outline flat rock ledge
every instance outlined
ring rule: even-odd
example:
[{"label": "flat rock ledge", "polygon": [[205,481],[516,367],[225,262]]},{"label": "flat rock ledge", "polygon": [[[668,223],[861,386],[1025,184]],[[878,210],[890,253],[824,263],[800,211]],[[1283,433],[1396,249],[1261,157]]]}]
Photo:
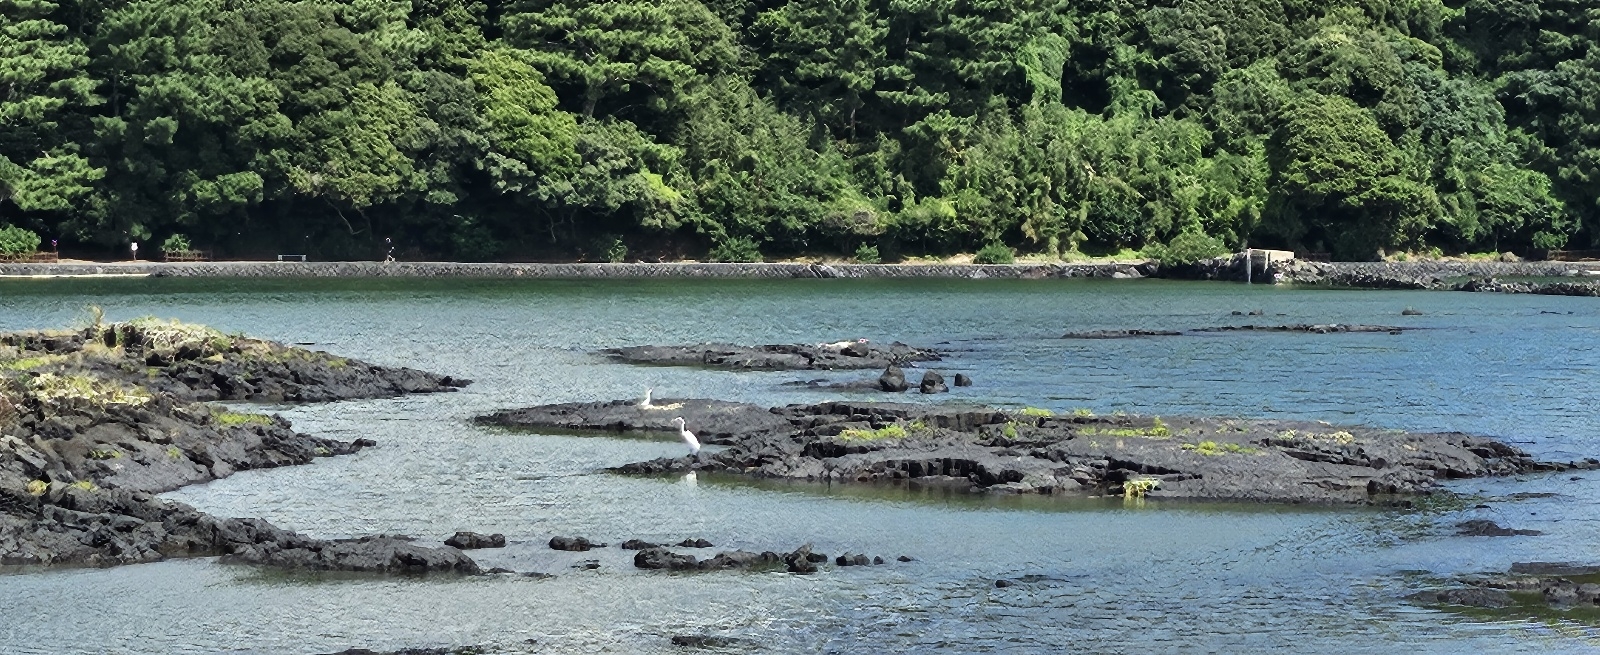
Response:
[{"label": "flat rock ledge", "polygon": [[[703,471],[767,478],[839,483],[887,483],[951,487],[981,493],[1087,495],[1289,503],[1407,504],[1406,496],[1434,492],[1441,480],[1600,467],[1600,460],[1560,463],[1538,462],[1522,451],[1493,439],[1457,433],[1413,433],[1302,422],[1122,416],[1051,416],[1040,410],[1010,412],[990,408],[842,401],[768,409],[745,405],[739,407],[760,430],[721,432],[717,441],[730,447],[692,457],[664,458],[613,468],[623,474],[658,474]],[[788,421],[788,430],[774,430],[772,416]],[[740,424],[733,416],[723,416],[725,427]]]},{"label": "flat rock ledge", "polygon": [[366,439],[344,442],[298,433],[282,417],[229,411],[201,400],[328,400],[451,390],[467,382],[420,371],[382,367],[273,343],[217,333],[206,328],[146,321],[98,326],[79,331],[0,333],[0,565],[116,565],[187,556],[229,555],[238,561],[308,569],[400,572],[426,570],[473,572],[477,566],[454,548],[426,548],[393,536],[334,541],[308,538],[258,520],[216,518],[154,494],[229,476],[240,470],[307,464],[317,458],[349,454],[376,444]]},{"label": "flat rock ledge", "polygon": [[886,344],[846,341],[830,344],[781,344],[750,346],[719,343],[662,346],[648,345],[600,350],[599,354],[630,364],[664,366],[684,366],[739,370],[821,370],[844,369],[883,369],[890,365],[939,360],[941,355],[932,350],[916,348],[897,342]]},{"label": "flat rock ledge", "polygon": [[638,401],[613,401],[555,404],[499,412],[475,418],[477,424],[521,429],[608,434],[634,434],[647,433],[676,436],[677,429],[671,420],[683,416],[688,427],[702,443],[730,445],[742,438],[764,434],[788,433],[793,425],[785,416],[757,405],[706,399],[653,399],[651,406],[641,406]]}]

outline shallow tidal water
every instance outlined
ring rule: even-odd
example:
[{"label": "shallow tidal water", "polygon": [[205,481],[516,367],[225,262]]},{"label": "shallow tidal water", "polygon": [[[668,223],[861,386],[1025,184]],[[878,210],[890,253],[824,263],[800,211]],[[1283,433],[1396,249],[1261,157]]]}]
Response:
[{"label": "shallow tidal water", "polygon": [[[1548,460],[1600,456],[1595,380],[1600,364],[1600,304],[1591,299],[1459,293],[1303,290],[1165,281],[610,280],[0,280],[0,330],[67,326],[95,303],[114,321],[147,314],[199,322],[384,364],[409,366],[477,380],[461,393],[278,408],[302,431],[340,439],[373,438],[380,447],[302,467],[247,472],[166,495],[220,516],[256,516],[317,537],[401,532],[437,542],[457,530],[505,533],[507,549],[472,551],[482,565],[556,574],[552,579],[293,575],[199,558],[98,570],[49,570],[0,575],[0,653],[316,653],[345,649],[487,645],[489,652],[669,653],[672,634],[741,638],[728,652],[1139,653],[1333,652],[1486,653],[1581,652],[1600,650],[1600,629],[1559,619],[1492,619],[1410,605],[1402,597],[1454,574],[1499,570],[1525,560],[1600,562],[1600,473],[1456,482],[1450,488],[1472,499],[1405,510],[983,497],[896,489],[746,482],[716,478],[626,478],[598,472],[603,467],[680,453],[676,440],[545,435],[480,428],[470,418],[493,410],[553,402],[631,398],[654,386],[657,398],[709,397],[777,405],[825,400],[836,394],[780,386],[791,380],[875,378],[877,371],[744,373],[622,366],[589,353],[610,346],[711,341],[750,343],[818,342],[861,337],[937,346],[950,354],[936,370],[969,373],[977,385],[913,402],[967,401],[1000,406],[1304,419],[1412,430],[1458,430],[1500,437]],[[825,570],[814,576],[745,572],[670,574],[633,570],[630,551],[555,552],[544,545],[552,535],[581,535],[600,541],[710,539],[718,548],[786,551],[809,541],[821,552],[915,557],[915,562]],[[1061,340],[1065,331],[1299,323],[1377,323],[1428,328],[1401,334],[1220,334],[1125,340]],[[1450,525],[1471,517],[1547,532],[1539,537],[1456,538]],[[1034,581],[996,589],[995,579],[1024,577]],[[1516,492],[1554,492],[1550,498],[1507,499]]]}]

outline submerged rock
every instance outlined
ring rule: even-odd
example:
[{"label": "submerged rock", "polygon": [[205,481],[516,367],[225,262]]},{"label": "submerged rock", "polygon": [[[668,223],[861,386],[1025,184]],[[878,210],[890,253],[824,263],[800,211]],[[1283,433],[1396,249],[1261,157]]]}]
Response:
[{"label": "submerged rock", "polygon": [[941,355],[932,350],[916,348],[897,342],[886,345],[851,341],[832,344],[781,344],[754,346],[714,343],[668,346],[651,345],[606,349],[599,353],[627,363],[650,365],[687,366],[743,370],[873,369],[892,364],[939,360]]},{"label": "submerged rock", "polygon": [[675,646],[693,648],[706,648],[721,649],[733,647],[746,643],[746,641],[734,638],[703,635],[675,635],[670,638],[671,643]]},{"label": "submerged rock", "polygon": [[947,392],[949,388],[945,385],[943,376],[936,372],[932,371],[926,371],[919,385],[919,391],[924,394],[933,394]]},{"label": "submerged rock", "polygon": [[1583,608],[1591,610],[1600,609],[1600,566],[1578,565],[1566,563],[1528,562],[1513,564],[1509,574],[1465,577],[1456,581],[1466,586],[1444,590],[1420,592],[1407,597],[1414,601],[1488,608],[1505,608],[1519,603],[1528,604],[1539,603],[1556,610]]},{"label": "submerged rock", "polygon": [[1490,608],[1502,608],[1512,605],[1514,601],[1510,594],[1500,589],[1474,587],[1420,592],[1407,597],[1418,602]]},{"label": "submerged rock", "polygon": [[1457,536],[1526,536],[1543,535],[1541,531],[1504,528],[1491,520],[1479,519],[1462,521],[1456,525],[1457,530]]}]

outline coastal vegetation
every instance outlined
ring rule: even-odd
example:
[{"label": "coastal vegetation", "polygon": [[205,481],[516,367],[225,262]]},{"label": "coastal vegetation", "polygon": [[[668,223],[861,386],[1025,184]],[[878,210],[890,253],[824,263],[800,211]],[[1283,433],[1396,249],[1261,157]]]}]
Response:
[{"label": "coastal vegetation", "polygon": [[1590,3],[1571,0],[1223,0],[962,0],[229,0],[2,0],[0,7],[0,254],[27,253],[47,243],[124,254],[132,240],[239,255],[300,251],[324,259],[430,256],[467,260],[538,257],[612,261],[688,257],[731,262],[810,253],[855,254],[860,261],[979,251],[983,261],[1138,251],[1180,261],[1250,245],[1330,252],[1337,258],[1368,259],[1383,250],[1520,251],[1589,246],[1600,234],[1600,27]]}]

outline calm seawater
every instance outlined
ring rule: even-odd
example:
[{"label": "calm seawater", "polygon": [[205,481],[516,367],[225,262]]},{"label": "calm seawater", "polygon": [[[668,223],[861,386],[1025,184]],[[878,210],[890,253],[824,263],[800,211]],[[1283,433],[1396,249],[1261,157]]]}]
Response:
[{"label": "calm seawater", "polygon": [[[958,400],[1017,407],[1308,419],[1406,429],[1458,430],[1501,437],[1547,459],[1600,456],[1594,380],[1600,361],[1600,303],[1587,299],[1420,292],[1321,291],[1154,281],[942,281],[8,280],[0,282],[0,330],[68,326],[94,303],[113,321],[147,315],[180,318],[386,364],[415,367],[477,380],[462,393],[281,408],[299,430],[341,439],[374,438],[381,447],[303,467],[249,472],[167,495],[218,515],[263,518],[323,538],[388,531],[439,541],[457,530],[505,533],[511,547],[473,552],[483,565],[557,574],[553,579],[289,575],[197,559],[97,570],[53,570],[0,576],[0,653],[314,653],[345,649],[488,644],[490,652],[676,653],[670,635],[701,634],[743,639],[734,652],[1142,653],[1327,652],[1580,652],[1600,649],[1600,629],[1558,620],[1495,620],[1413,606],[1402,597],[1448,575],[1503,569],[1515,560],[1600,561],[1600,473],[1456,483],[1452,489],[1488,499],[1489,509],[1454,506],[1415,511],[985,498],[872,489],[611,476],[602,467],[679,453],[676,441],[543,435],[477,428],[469,419],[492,410],[554,402],[631,398],[654,386],[657,397],[711,397],[777,405],[825,400],[831,394],[780,386],[795,379],[875,377],[876,372],[742,373],[624,366],[589,353],[610,346],[709,341],[780,343],[865,338],[941,347],[951,355],[937,370],[969,373],[977,385],[920,402]],[[821,552],[915,557],[915,563],[829,570],[814,576],[739,572],[678,575],[635,571],[625,550],[559,553],[544,546],[552,535],[582,535],[598,541],[708,539],[721,548],[785,551],[809,541]],[[1430,328],[1400,335],[1233,334],[1111,341],[1061,341],[1066,330],[1199,327],[1247,323],[1376,323]],[[1546,537],[1455,538],[1451,524],[1484,517]],[[1036,582],[995,589],[995,579],[1040,575]],[[1553,492],[1551,499],[1503,500],[1514,492]]]}]

